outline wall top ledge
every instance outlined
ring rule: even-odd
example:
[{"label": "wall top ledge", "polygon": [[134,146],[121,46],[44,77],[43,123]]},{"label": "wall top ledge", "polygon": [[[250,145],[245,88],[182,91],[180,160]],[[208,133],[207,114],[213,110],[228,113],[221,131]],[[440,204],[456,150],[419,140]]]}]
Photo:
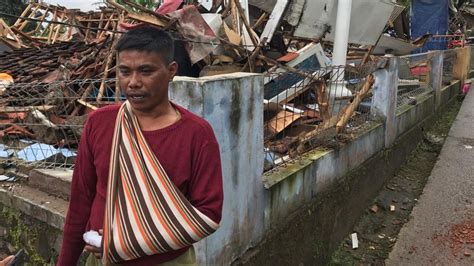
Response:
[{"label": "wall top ledge", "polygon": [[[269,189],[284,180],[299,172],[309,166],[314,162],[334,152],[334,149],[326,150],[321,150],[315,149],[310,151],[301,156],[300,158],[292,160],[286,163],[286,167],[277,167],[276,170],[271,170],[263,174],[262,179],[263,184],[265,189]],[[354,141],[368,134],[372,131],[382,126],[382,123],[375,123],[374,125],[361,132],[353,141]]]}]

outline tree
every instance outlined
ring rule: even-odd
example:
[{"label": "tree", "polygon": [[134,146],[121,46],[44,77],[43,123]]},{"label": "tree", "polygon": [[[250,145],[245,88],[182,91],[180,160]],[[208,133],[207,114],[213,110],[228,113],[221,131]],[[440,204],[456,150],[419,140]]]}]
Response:
[{"label": "tree", "polygon": [[[23,11],[26,8],[27,4],[25,0],[0,0],[0,12],[12,15],[20,16]],[[13,25],[17,19],[18,18],[2,15],[0,13],[0,18],[1,18],[9,25]]]}]

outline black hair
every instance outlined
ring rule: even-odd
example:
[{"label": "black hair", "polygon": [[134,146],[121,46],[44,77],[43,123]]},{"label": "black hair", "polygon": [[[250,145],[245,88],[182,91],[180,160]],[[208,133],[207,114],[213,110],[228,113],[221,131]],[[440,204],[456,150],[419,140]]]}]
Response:
[{"label": "black hair", "polygon": [[171,35],[164,31],[155,27],[147,25],[144,25],[130,30],[123,35],[117,43],[116,47],[115,47],[118,53],[123,51],[130,50],[152,52],[158,53],[162,58],[165,64],[170,64],[174,59],[174,41]]}]

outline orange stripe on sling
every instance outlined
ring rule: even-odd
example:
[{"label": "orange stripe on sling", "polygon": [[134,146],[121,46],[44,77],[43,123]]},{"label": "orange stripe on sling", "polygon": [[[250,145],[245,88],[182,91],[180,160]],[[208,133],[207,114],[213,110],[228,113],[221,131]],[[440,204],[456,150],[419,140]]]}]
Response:
[{"label": "orange stripe on sling", "polygon": [[[138,228],[147,245],[149,249],[155,252],[157,249],[153,244],[146,233],[145,234],[144,228],[138,216],[138,212],[136,208],[133,203],[132,199],[131,198],[132,196],[127,184],[125,183],[123,179],[122,186],[124,189],[124,193],[128,200],[131,204],[130,205],[132,209],[132,213],[135,218],[137,222]],[[124,179],[122,174],[120,178]]]},{"label": "orange stripe on sling", "polygon": [[119,213],[118,204],[116,204],[116,209],[115,214],[116,212],[116,217],[117,227],[119,231],[118,235],[119,239],[119,242],[123,251],[124,251],[129,258],[133,258],[133,256],[132,251],[129,250],[127,245],[126,244],[124,239],[123,238],[123,232],[121,222],[118,213]]},{"label": "orange stripe on sling", "polygon": [[[161,214],[154,203],[154,201],[151,201],[151,204],[155,213],[161,224],[167,233],[172,239],[175,243],[179,243],[186,244],[177,239],[176,237],[171,231],[168,225],[164,220]],[[139,172],[138,174],[142,180],[142,182],[146,183],[145,178],[145,173],[144,173],[142,168],[138,166]],[[138,156],[135,150],[131,149],[133,150],[130,151],[133,157],[134,163],[140,162],[139,161]],[[130,140],[131,138],[130,132],[126,131],[125,130],[126,135]],[[146,189],[149,194],[151,196],[151,192],[149,186],[145,186]]]},{"label": "orange stripe on sling", "polygon": [[[200,237],[204,237],[203,236],[199,230],[194,226],[194,224],[189,218],[183,211],[173,196],[169,196],[178,211],[185,220],[194,233]],[[143,136],[137,132],[138,140],[140,145],[145,152],[149,160],[152,160],[152,154],[150,154],[151,150],[147,149],[143,139],[142,138]],[[164,187],[169,195],[173,195],[165,181],[161,173],[156,164],[152,163],[151,164],[152,166],[155,171],[158,175],[162,183],[166,184]]]},{"label": "orange stripe on sling", "polygon": [[[195,234],[202,238],[203,234],[194,226],[194,224],[189,218],[183,211],[176,200],[175,197],[170,196],[170,198],[174,204],[176,208],[183,218],[184,218],[188,225]],[[169,195],[173,195],[173,192],[171,192],[169,187],[161,173],[160,169],[158,168],[157,164],[151,163],[153,164],[151,164],[155,171],[158,175],[162,183],[166,184],[165,185],[164,187]],[[148,158],[151,160],[153,159],[151,159],[153,155],[151,154],[149,149],[144,149]],[[140,137],[139,138],[140,145],[144,146],[144,141],[141,134],[136,134]]]}]

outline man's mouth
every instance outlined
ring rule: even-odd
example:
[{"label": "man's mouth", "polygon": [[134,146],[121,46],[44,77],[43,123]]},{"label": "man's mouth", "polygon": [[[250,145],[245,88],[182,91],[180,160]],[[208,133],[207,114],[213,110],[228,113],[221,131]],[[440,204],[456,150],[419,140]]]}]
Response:
[{"label": "man's mouth", "polygon": [[131,92],[127,94],[127,98],[132,101],[141,101],[145,99],[147,95],[145,94],[147,93],[142,93],[137,91],[135,92]]}]

